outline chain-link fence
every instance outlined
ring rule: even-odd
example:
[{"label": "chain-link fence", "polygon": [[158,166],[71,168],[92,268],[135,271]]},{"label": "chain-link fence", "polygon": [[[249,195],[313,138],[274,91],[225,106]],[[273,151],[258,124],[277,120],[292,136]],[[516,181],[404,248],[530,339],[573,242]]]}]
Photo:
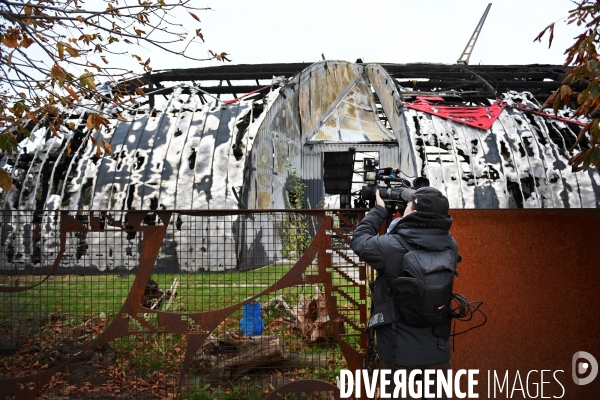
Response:
[{"label": "chain-link fence", "polygon": [[327,397],[341,368],[360,368],[366,341],[361,332],[367,320],[367,285],[371,273],[349,248],[350,239],[361,212],[341,210],[269,211],[154,211],[103,212],[5,211],[2,215],[0,261],[0,394],[10,398],[125,398],[246,399],[263,398],[306,379],[300,390]]}]

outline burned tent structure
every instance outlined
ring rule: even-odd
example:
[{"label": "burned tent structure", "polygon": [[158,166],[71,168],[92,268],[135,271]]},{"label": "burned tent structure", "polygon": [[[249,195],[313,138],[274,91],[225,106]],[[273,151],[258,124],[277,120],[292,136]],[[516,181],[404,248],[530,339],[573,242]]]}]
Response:
[{"label": "burned tent structure", "polygon": [[[539,106],[564,78],[564,70],[555,66],[479,66],[424,64],[398,65],[324,61],[313,64],[242,65],[154,72],[118,87],[133,93],[140,85],[147,94],[134,110],[121,110],[109,99],[115,87],[106,86],[106,103],[84,103],[67,117],[79,128],[55,138],[40,125],[18,155],[1,159],[4,167],[11,173],[15,186],[1,198],[5,210],[1,233],[1,268],[33,270],[50,266],[61,242],[55,230],[62,209],[84,221],[97,211],[115,212],[115,218],[125,225],[128,210],[147,210],[146,224],[161,223],[154,213],[161,210],[246,209],[287,209],[290,174],[295,173],[307,184],[305,207],[317,207],[326,194],[339,195],[342,208],[350,205],[355,184],[356,154],[375,154],[382,166],[397,167],[406,178],[427,177],[432,185],[447,194],[452,208],[597,208],[600,204],[600,176],[595,168],[573,174],[566,160],[579,149],[571,149],[582,123],[564,109],[559,117],[538,111]],[[255,220],[249,229],[243,216],[231,216],[226,222],[182,216],[173,221],[159,258],[167,266],[189,272],[244,269],[243,259],[261,257],[264,266],[281,256],[281,243],[260,233]],[[68,237],[61,268],[89,267],[100,271],[136,268],[139,238],[119,233]],[[111,125],[90,133],[85,122],[91,110],[107,114]],[[112,147],[112,154],[96,155],[97,147],[89,137]],[[114,253],[126,254],[125,260],[115,264]],[[213,263],[215,251],[227,262]],[[272,223],[266,214],[259,225]],[[185,263],[177,257],[185,250]]]}]

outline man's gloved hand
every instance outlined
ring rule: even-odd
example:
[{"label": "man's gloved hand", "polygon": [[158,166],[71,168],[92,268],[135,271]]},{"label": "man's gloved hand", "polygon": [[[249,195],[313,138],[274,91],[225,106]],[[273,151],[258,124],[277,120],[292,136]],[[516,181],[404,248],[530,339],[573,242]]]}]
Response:
[{"label": "man's gloved hand", "polygon": [[385,203],[381,198],[379,192],[379,190],[376,190],[375,194],[376,198],[376,204],[381,206],[385,208]]}]

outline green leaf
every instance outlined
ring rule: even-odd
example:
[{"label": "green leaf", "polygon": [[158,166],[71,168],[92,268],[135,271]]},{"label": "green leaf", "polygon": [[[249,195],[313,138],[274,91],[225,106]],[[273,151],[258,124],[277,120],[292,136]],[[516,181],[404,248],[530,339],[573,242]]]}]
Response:
[{"label": "green leaf", "polygon": [[591,155],[590,150],[589,150],[585,152],[585,156],[583,158],[583,163],[582,167],[584,171],[588,170],[589,167],[591,162]]},{"label": "green leaf", "polygon": [[17,129],[18,132],[22,137],[27,138],[29,137],[31,133],[30,133],[29,129],[26,128],[22,126],[18,126]]},{"label": "green leaf", "polygon": [[87,73],[82,74],[79,79],[79,82],[81,86],[91,88],[89,89],[95,90],[96,88],[94,77],[94,74],[90,72],[85,72]]},{"label": "green leaf", "polygon": [[11,132],[7,132],[3,134],[0,134],[0,150],[2,150],[6,151],[9,155],[13,153],[17,148],[18,144],[16,137]]},{"label": "green leaf", "polygon": [[583,90],[579,95],[577,99],[578,103],[579,104],[583,104],[587,97],[588,97],[590,90],[590,86],[589,86]]},{"label": "green leaf", "polygon": [[591,155],[590,160],[592,164],[597,165],[600,161],[600,147],[596,146],[596,147]]},{"label": "green leaf", "polygon": [[29,111],[30,108],[29,107],[23,100],[16,102],[13,107],[16,110],[21,114],[24,112]]},{"label": "green leaf", "polygon": [[597,98],[598,96],[598,84],[590,84],[590,89],[589,93],[592,98]]},{"label": "green leaf", "polygon": [[555,115],[558,115],[558,111],[560,104],[560,96],[557,95],[553,103],[553,110]]}]

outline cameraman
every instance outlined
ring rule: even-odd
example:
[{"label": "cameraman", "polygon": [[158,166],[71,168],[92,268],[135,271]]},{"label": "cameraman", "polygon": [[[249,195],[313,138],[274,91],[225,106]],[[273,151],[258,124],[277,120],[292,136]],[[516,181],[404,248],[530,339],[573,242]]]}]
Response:
[{"label": "cameraman", "polygon": [[[380,369],[406,369],[408,375],[412,369],[431,369],[447,371],[452,368],[449,340],[451,319],[439,326],[420,328],[411,326],[403,320],[394,304],[389,285],[401,274],[404,255],[409,251],[402,243],[401,238],[416,248],[431,251],[450,249],[458,260],[458,246],[449,232],[453,219],[448,215],[449,207],[448,199],[437,189],[430,187],[423,187],[416,190],[406,188],[402,193],[402,198],[408,203],[402,217],[393,221],[385,235],[377,235],[388,214],[385,203],[380,196],[379,191],[376,192],[376,204],[356,228],[351,244],[353,251],[377,271],[377,277],[371,285],[373,306],[371,319],[368,328],[375,328]],[[431,393],[435,393],[435,388],[430,388]]]}]

